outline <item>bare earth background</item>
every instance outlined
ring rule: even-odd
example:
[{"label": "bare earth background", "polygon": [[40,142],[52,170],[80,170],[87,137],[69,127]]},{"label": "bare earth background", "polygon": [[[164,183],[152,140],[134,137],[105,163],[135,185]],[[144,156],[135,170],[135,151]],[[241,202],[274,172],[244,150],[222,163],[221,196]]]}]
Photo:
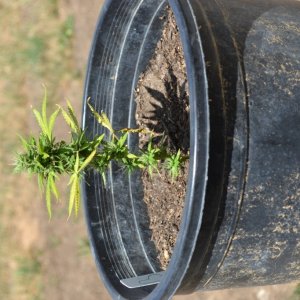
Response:
[{"label": "bare earth background", "polygon": [[[80,116],[84,76],[89,48],[98,15],[103,1],[99,0],[80,1],[72,0],[0,0],[0,69],[0,196],[0,299],[11,300],[105,300],[110,298],[98,277],[94,263],[90,254],[84,221],[81,214],[78,219],[66,220],[67,213],[64,200],[55,206],[53,219],[49,223],[44,202],[36,186],[35,178],[12,173],[12,164],[14,153],[20,149],[17,134],[29,135],[38,131],[31,112],[31,105],[39,106],[43,94],[42,83],[46,84],[49,91],[50,107],[56,104],[64,104],[66,98],[71,99]],[[300,293],[295,284],[200,293],[189,296],[177,296],[176,300],[219,300],[223,299],[244,300],[292,300],[300,299]],[[61,138],[67,130],[61,119],[55,130]],[[60,182],[61,199],[67,199],[66,179]]]}]

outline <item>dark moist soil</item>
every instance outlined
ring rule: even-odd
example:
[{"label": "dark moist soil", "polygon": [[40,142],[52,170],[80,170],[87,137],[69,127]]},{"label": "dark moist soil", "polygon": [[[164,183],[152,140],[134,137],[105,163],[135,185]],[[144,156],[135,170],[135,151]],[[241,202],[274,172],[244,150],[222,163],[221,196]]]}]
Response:
[{"label": "dark moist soil", "polygon": [[[139,127],[147,128],[154,131],[156,137],[154,140],[157,144],[162,143],[170,150],[176,152],[179,148],[184,153],[188,153],[189,143],[189,100],[186,70],[182,47],[177,26],[173,14],[168,7],[165,18],[166,21],[163,29],[162,36],[156,47],[154,56],[150,61],[145,72],[141,74],[136,90],[136,99],[137,105],[136,120]],[[162,269],[166,269],[170,260],[177,237],[181,220],[185,197],[188,168],[188,160],[179,176],[173,181],[161,166],[159,166],[159,174],[155,173],[151,178],[145,171],[142,175],[142,179],[144,191],[144,200],[147,206],[150,220],[150,228],[152,231],[152,239],[158,251],[158,258]],[[146,147],[149,137],[141,134],[139,138],[139,144],[140,148]]]}]

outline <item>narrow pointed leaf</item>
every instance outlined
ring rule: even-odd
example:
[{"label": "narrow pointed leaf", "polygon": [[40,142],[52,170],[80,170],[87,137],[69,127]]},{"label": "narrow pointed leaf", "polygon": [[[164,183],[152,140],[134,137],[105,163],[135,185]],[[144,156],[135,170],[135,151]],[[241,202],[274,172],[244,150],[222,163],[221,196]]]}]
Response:
[{"label": "narrow pointed leaf", "polygon": [[43,123],[46,129],[46,134],[50,140],[51,138],[51,131],[49,129],[47,117],[47,90],[45,86],[44,89],[44,96],[42,106],[42,117]]},{"label": "narrow pointed leaf", "polygon": [[131,153],[128,153],[127,156],[129,159],[136,159],[139,157]]},{"label": "narrow pointed leaf", "polygon": [[71,187],[70,193],[69,206],[68,210],[69,216],[70,217],[72,213],[75,200],[76,188],[76,179],[74,179]]},{"label": "narrow pointed leaf", "polygon": [[106,186],[106,175],[104,170],[102,173],[101,171],[101,175],[103,182],[104,186]]},{"label": "narrow pointed leaf", "polygon": [[60,108],[58,108],[55,112],[54,111],[50,117],[49,122],[49,131],[51,134],[52,136],[52,133],[56,119],[60,111]]},{"label": "narrow pointed leaf", "polygon": [[46,204],[48,212],[49,218],[50,220],[52,216],[51,205],[51,184],[49,178],[50,177],[48,177],[46,185]]},{"label": "narrow pointed leaf", "polygon": [[28,151],[29,147],[29,142],[24,139],[21,135],[18,135],[18,136],[21,141],[22,145],[24,149],[24,150]]},{"label": "narrow pointed leaf", "polygon": [[78,171],[78,173],[85,169],[92,160],[94,157],[96,153],[96,150],[92,151],[94,152],[90,152],[92,153],[88,156],[80,167]]},{"label": "narrow pointed leaf", "polygon": [[102,121],[102,125],[108,129],[112,134],[114,131],[110,122],[107,116],[104,112],[101,112]]},{"label": "narrow pointed leaf", "polygon": [[79,152],[76,152],[76,159],[75,163],[74,170],[76,174],[79,173],[79,165],[80,161],[79,156]]},{"label": "narrow pointed leaf", "polygon": [[78,214],[80,205],[80,185],[79,178],[78,178],[76,190],[75,197],[75,215],[77,218]]},{"label": "narrow pointed leaf", "polygon": [[87,103],[94,116],[98,122],[100,124],[104,127],[108,129],[112,135],[114,132],[114,131],[110,122],[107,116],[103,111],[100,115],[92,106],[88,101]]},{"label": "narrow pointed leaf", "polygon": [[80,132],[80,127],[77,119],[75,115],[74,110],[70,102],[71,101],[67,101],[67,105],[68,113],[73,122],[73,123],[75,126],[78,133]]},{"label": "narrow pointed leaf", "polygon": [[76,174],[72,174],[70,177],[68,184],[68,185],[72,185],[73,182]]},{"label": "narrow pointed leaf", "polygon": [[46,135],[47,136],[48,136],[48,132],[47,127],[44,123],[42,119],[41,114],[35,109],[33,109],[33,112],[40,127],[42,131],[42,133]]},{"label": "narrow pointed leaf", "polygon": [[80,133],[78,131],[78,129],[76,125],[73,120],[69,115],[64,109],[60,107],[63,117],[68,125],[71,129],[72,130],[76,133]]},{"label": "narrow pointed leaf", "polygon": [[59,199],[59,195],[55,182],[54,177],[53,175],[49,175],[50,185],[52,194],[54,195],[57,200]]},{"label": "narrow pointed leaf", "polygon": [[118,131],[126,133],[137,133],[152,134],[153,132],[145,128],[123,128],[119,130]]},{"label": "narrow pointed leaf", "polygon": [[125,143],[127,139],[128,135],[128,133],[124,133],[126,134],[122,135],[118,142],[118,146],[122,147]]},{"label": "narrow pointed leaf", "polygon": [[97,145],[98,147],[99,143],[100,145],[105,136],[105,134],[100,135],[97,139],[96,147]]},{"label": "narrow pointed leaf", "polygon": [[79,178],[76,173],[75,175],[74,173],[73,177],[72,184],[70,192],[69,207],[69,217],[71,216],[75,202],[78,201],[79,189]]}]

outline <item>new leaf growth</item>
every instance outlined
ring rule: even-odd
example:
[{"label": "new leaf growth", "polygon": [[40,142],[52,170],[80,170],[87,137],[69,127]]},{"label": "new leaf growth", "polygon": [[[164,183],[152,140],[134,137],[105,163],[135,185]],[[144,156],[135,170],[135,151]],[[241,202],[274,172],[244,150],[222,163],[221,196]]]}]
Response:
[{"label": "new leaf growth", "polygon": [[[152,145],[152,133],[144,129],[139,129],[124,128],[119,130],[115,130],[104,112],[98,113],[88,101],[87,103],[95,118],[101,126],[105,127],[109,132],[108,137],[104,134],[94,136],[92,140],[87,138],[84,131],[80,126],[71,104],[68,100],[66,109],[59,106],[50,116],[48,120],[47,113],[47,93],[45,92],[41,113],[33,108],[33,112],[41,130],[40,135],[36,138],[31,136],[27,139],[20,137],[24,148],[25,152],[17,155],[15,170],[19,172],[25,171],[31,174],[36,174],[38,178],[39,187],[45,194],[47,208],[50,219],[52,212],[51,206],[53,197],[59,200],[59,194],[56,185],[59,175],[66,174],[70,175],[70,190],[69,207],[68,212],[70,217],[73,211],[78,216],[80,201],[80,181],[85,171],[90,168],[94,169],[100,173],[105,185],[106,179],[105,174],[112,161],[114,161],[125,168],[129,172],[139,169],[145,169],[151,176],[154,171],[158,171],[158,165],[161,163],[168,171],[173,180],[177,177],[184,162],[188,157],[182,154],[179,149],[177,153],[168,152],[164,147]],[[71,130],[71,137],[69,142],[63,141],[56,141],[53,132],[54,125],[59,114],[61,114]],[[149,141],[145,150],[141,149],[136,153],[132,153],[127,146],[128,134],[145,133],[149,135]]]}]

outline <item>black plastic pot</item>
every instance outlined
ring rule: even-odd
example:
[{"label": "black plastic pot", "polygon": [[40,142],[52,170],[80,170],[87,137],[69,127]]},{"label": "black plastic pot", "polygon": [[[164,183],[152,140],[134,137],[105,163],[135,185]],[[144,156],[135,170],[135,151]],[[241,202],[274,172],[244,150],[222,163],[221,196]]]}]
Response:
[{"label": "black plastic pot", "polygon": [[[188,187],[183,218],[177,242],[168,269],[162,273],[155,261],[156,254],[151,242],[146,209],[142,201],[143,191],[138,173],[129,176],[113,165],[108,177],[107,187],[102,186],[99,174],[91,172],[85,176],[84,193],[86,217],[93,253],[103,281],[114,299],[169,299],[175,294],[186,294],[201,290],[282,283],[300,278],[300,49],[300,1],[277,0],[169,0],[175,14],[184,50],[190,91],[190,165]],[[140,73],[144,71],[160,36],[163,22],[162,17],[167,2],[159,0],[107,0],[97,26],[89,61],[84,98],[90,97],[97,110],[104,110],[110,118],[115,128],[135,127],[135,111],[134,90]],[[89,134],[94,135],[101,130],[84,104],[83,124]],[[137,141],[132,138],[128,143],[131,148],[137,147]]]}]

